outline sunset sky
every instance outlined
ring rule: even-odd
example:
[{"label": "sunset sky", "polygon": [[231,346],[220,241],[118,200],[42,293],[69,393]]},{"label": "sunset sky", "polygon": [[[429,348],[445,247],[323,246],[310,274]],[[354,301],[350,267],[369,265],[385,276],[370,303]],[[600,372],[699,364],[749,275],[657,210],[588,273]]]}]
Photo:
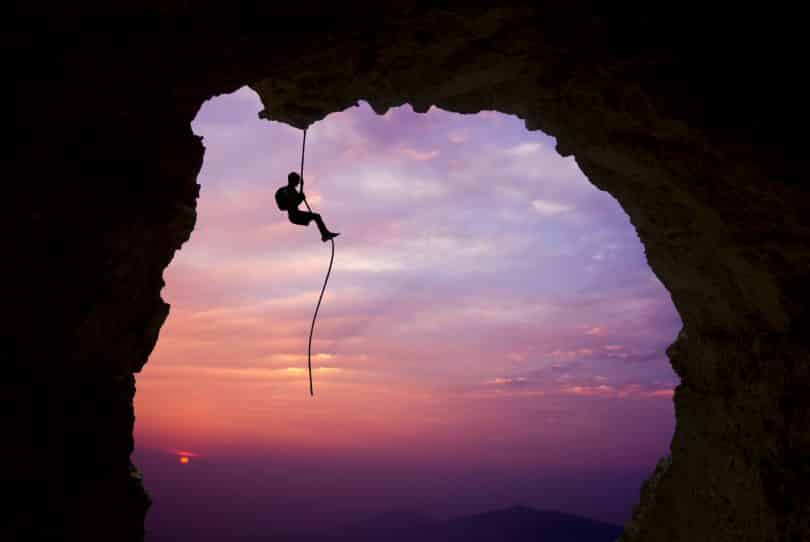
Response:
[{"label": "sunset sky", "polygon": [[672,390],[678,382],[663,353],[681,326],[668,293],[649,269],[634,229],[615,199],[591,185],[572,157],[559,157],[552,137],[526,130],[521,120],[492,112],[463,116],[434,109],[420,116],[406,106],[376,116],[365,102],[310,126],[304,175],[309,202],[341,236],[336,241],[336,259],[313,342],[315,398],[309,396],[305,370],[308,327],[329,259],[329,245],[321,243],[316,227],[292,226],[274,204],[274,192],[299,165],[302,131],[256,118],[261,103],[250,89],[205,103],[193,126],[206,145],[196,230],[165,273],[164,298],[172,307],[154,353],[137,379],[135,460],[155,501],[147,523],[151,530],[166,529],[168,520],[213,529],[318,528],[400,508],[441,517],[519,504],[556,509],[615,522],[627,520],[641,482],[668,448],[674,425]]}]

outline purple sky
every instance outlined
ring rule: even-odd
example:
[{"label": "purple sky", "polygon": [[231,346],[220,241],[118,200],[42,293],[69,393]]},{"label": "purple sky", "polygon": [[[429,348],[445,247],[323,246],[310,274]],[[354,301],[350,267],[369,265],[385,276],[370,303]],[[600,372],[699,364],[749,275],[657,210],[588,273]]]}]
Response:
[{"label": "purple sky", "polygon": [[[562,159],[554,150],[554,139],[539,132],[528,133],[520,120],[492,112],[463,116],[434,109],[421,116],[406,106],[377,117],[366,104],[333,115],[309,128],[305,175],[308,200],[339,236],[334,268],[313,343],[316,397],[308,397],[305,354],[309,323],[330,255],[315,229],[293,226],[275,207],[273,193],[299,165],[301,132],[286,125],[258,120],[259,100],[248,88],[206,103],[193,125],[207,147],[196,231],[166,272],[163,296],[173,308],[152,358],[138,378],[136,457],[155,500],[148,524],[157,531],[181,516],[226,530],[326,526],[398,507],[444,516],[521,503],[621,522],[628,517],[641,481],[668,447],[674,424],[671,390],[678,383],[663,353],[681,326],[669,295],[649,269],[633,226],[613,198],[590,184],[571,157]],[[302,525],[302,509],[320,519]],[[188,464],[178,462],[179,451],[188,451]]]}]

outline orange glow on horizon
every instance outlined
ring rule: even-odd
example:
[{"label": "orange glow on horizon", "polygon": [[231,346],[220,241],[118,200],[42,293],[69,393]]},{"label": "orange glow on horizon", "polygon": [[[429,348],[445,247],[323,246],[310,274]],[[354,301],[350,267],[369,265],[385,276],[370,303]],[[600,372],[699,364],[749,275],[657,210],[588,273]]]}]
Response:
[{"label": "orange glow on horizon", "polygon": [[170,451],[177,456],[180,464],[189,464],[192,457],[199,457],[199,454],[194,453],[189,451],[174,449]]}]

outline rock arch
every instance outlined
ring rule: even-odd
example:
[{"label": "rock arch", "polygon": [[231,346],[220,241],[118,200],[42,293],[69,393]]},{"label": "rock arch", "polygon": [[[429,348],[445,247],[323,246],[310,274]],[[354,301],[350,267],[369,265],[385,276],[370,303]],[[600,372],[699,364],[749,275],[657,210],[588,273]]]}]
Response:
[{"label": "rock arch", "polygon": [[3,221],[5,321],[1,356],[8,371],[1,385],[8,442],[3,448],[3,475],[15,502],[2,526],[18,539],[22,533],[82,540],[141,540],[148,498],[129,459],[132,448],[134,376],[147,360],[170,308],[160,298],[163,270],[193,229],[203,147],[189,125],[204,100],[249,83],[263,97],[263,116],[302,126],[364,98],[378,111],[407,102],[424,112],[431,104],[457,113],[493,109],[525,119],[526,126],[555,135],[560,153],[573,155],[594,184],[618,198],[637,230],[652,268],[669,290],[685,326],[667,353],[682,382],[675,395],[677,423],[670,457],[661,461],[643,489],[625,540],[798,540],[810,537],[810,341],[807,337],[810,266],[810,192],[800,180],[783,139],[796,101],[789,85],[798,36],[786,23],[757,14],[645,13],[570,1],[565,7],[437,9],[423,7],[315,9],[167,6],[24,15],[7,35],[14,54],[8,68],[14,75],[10,131],[13,142]]}]

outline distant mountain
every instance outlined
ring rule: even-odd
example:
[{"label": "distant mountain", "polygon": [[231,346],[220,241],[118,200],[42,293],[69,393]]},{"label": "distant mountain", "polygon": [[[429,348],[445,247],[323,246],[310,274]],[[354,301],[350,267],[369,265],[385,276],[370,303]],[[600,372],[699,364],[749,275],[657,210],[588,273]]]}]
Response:
[{"label": "distant mountain", "polygon": [[551,511],[536,510],[526,507],[514,507],[470,516],[466,516],[445,521],[430,520],[421,516],[407,517],[396,514],[388,514],[374,518],[368,522],[356,524],[332,531],[313,533],[280,533],[264,538],[266,542],[370,542],[386,541],[391,542],[614,542],[622,532],[623,527],[578,516]]},{"label": "distant mountain", "polygon": [[622,534],[622,527],[578,516],[551,511],[544,511],[523,507],[515,507],[454,519],[443,523],[436,532],[437,537],[431,538],[426,537],[421,540],[432,541],[505,542],[509,541],[514,542],[613,542]]}]

